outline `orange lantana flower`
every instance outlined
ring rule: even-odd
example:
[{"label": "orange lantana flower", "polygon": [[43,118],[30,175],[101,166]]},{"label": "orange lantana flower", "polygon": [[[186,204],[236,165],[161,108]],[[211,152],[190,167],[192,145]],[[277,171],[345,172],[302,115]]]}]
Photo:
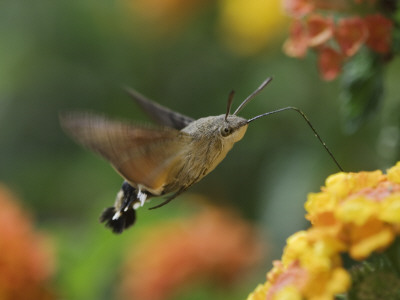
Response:
[{"label": "orange lantana flower", "polygon": [[304,26],[302,22],[298,20],[292,22],[290,29],[290,36],[285,42],[283,46],[284,51],[288,56],[297,57],[303,57],[306,55],[308,48],[308,42],[309,38]]},{"label": "orange lantana flower", "polygon": [[315,6],[314,1],[310,0],[287,0],[283,1],[283,7],[287,14],[296,18],[300,18],[313,11]]},{"label": "orange lantana flower", "polygon": [[342,53],[348,56],[353,56],[360,48],[363,44],[367,38],[368,34],[368,29],[363,19],[359,17],[348,18],[339,20],[335,32],[335,37],[341,49]]},{"label": "orange lantana flower", "polygon": [[[283,6],[287,14],[293,18],[289,36],[283,47],[284,52],[289,56],[300,57],[305,56],[308,47],[317,53],[319,70],[323,79],[328,80],[333,80],[340,74],[342,64],[350,57],[356,54],[365,45],[375,52],[382,54],[388,54],[391,50],[393,23],[389,18],[379,13],[364,15],[358,15],[359,11],[363,11],[362,6],[374,5],[373,1],[356,1],[352,4],[351,1],[295,0],[283,0]],[[360,9],[355,9],[360,5]],[[306,40],[307,46],[304,45]]]},{"label": "orange lantana flower", "polygon": [[55,298],[49,290],[49,279],[53,272],[54,259],[49,242],[43,235],[38,233],[34,230],[32,222],[30,218],[21,208],[17,200],[5,186],[0,185],[0,288],[0,299],[9,300],[22,300],[26,299],[39,300],[46,300]]},{"label": "orange lantana flower", "polygon": [[371,15],[365,17],[365,23],[369,33],[367,38],[366,43],[371,49],[378,53],[384,54],[389,53],[392,39],[393,22],[380,14],[375,14]]},{"label": "orange lantana flower", "polygon": [[338,76],[338,75],[341,71],[343,59],[343,56],[338,52],[332,48],[328,47],[324,47],[319,50],[318,55],[318,65],[322,78],[326,80],[332,80]]},{"label": "orange lantana flower", "polygon": [[308,45],[311,47],[316,47],[322,45],[328,41],[333,35],[334,30],[334,26],[333,19],[328,17],[328,18],[317,14],[313,14],[308,17],[306,22],[308,31],[309,39]]},{"label": "orange lantana flower", "polygon": [[215,207],[205,206],[201,212],[189,218],[184,218],[160,224],[150,230],[139,243],[135,243],[129,250],[124,265],[119,292],[122,299],[165,300],[182,291],[182,287],[199,282],[210,280],[218,285],[226,286],[243,277],[246,270],[261,260],[263,245],[257,237],[255,228],[228,209],[220,209]]}]

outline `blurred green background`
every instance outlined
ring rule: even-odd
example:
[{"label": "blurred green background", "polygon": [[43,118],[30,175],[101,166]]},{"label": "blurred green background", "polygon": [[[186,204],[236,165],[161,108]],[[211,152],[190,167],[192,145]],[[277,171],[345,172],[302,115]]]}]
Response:
[{"label": "blurred green background", "polygon": [[[106,162],[77,145],[62,132],[58,120],[59,112],[69,110],[87,110],[103,113],[113,117],[144,122],[150,122],[122,89],[122,85],[129,85],[157,102],[194,118],[224,113],[229,92],[235,90],[234,108],[269,76],[274,76],[273,82],[240,113],[245,118],[286,106],[297,106],[304,111],[346,171],[385,169],[399,160],[399,86],[400,60],[393,60],[384,74],[385,100],[377,113],[355,133],[346,134],[341,117],[342,104],[339,100],[340,89],[337,81],[326,83],[319,78],[313,54],[302,60],[287,58],[281,51],[288,27],[283,17],[279,26],[267,28],[262,34],[263,45],[251,50],[251,40],[226,40],[227,32],[221,19],[227,4],[223,1],[207,1],[176,13],[146,17],[141,9],[127,1],[94,0],[68,1],[22,1],[2,0],[0,8],[0,181],[16,192],[27,210],[35,216],[37,227],[50,235],[56,247],[57,263],[54,285],[61,299],[113,299],[121,261],[126,246],[151,224],[186,213],[183,204],[190,194],[201,194],[213,202],[234,207],[247,219],[261,226],[263,240],[268,244],[264,261],[251,278],[238,288],[221,291],[198,288],[179,299],[243,299],[264,277],[273,259],[278,259],[287,237],[296,231],[306,227],[303,205],[309,192],[317,192],[327,176],[338,171],[335,165],[300,116],[290,111],[259,120],[251,124],[243,140],[238,143],[217,169],[179,198],[159,210],[139,209],[137,226],[116,237],[97,221],[102,209],[113,202],[122,180]],[[250,51],[242,51],[240,43],[249,43]]]}]

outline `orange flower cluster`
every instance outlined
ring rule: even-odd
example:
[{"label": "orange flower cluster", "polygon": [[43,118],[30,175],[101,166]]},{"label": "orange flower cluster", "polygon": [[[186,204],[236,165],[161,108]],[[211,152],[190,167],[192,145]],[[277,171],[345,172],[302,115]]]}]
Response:
[{"label": "orange flower cluster", "polygon": [[22,212],[15,199],[11,194],[4,186],[0,186],[0,272],[0,299],[21,300],[25,299],[40,300],[54,299],[48,289],[48,281],[53,269],[53,257],[48,243],[43,236],[33,231],[32,224],[26,213]]},{"label": "orange flower cluster", "polygon": [[[319,0],[284,0],[284,7],[287,13],[294,18],[291,25],[290,34],[283,47],[286,54],[295,57],[304,57],[310,47],[317,52],[318,60],[318,65],[322,78],[326,80],[333,80],[340,74],[343,62],[347,59],[356,54],[363,45],[365,45],[375,52],[381,54],[388,54],[391,49],[393,23],[391,20],[379,13],[375,13],[364,16],[351,16],[339,18],[334,17],[334,12],[340,11],[341,12],[348,10],[350,1],[343,1],[337,0],[333,1]],[[353,6],[358,6],[365,5],[365,1],[359,1],[353,2]],[[331,11],[330,16],[319,12],[323,10]]]},{"label": "orange flower cluster", "polygon": [[340,254],[345,252],[355,260],[362,260],[368,257],[374,252],[383,251],[390,246],[396,237],[400,235],[400,161],[385,174],[380,171],[353,173],[337,173],[327,178],[325,186],[320,193],[310,194],[305,205],[307,212],[306,218],[312,222],[312,227],[306,231],[302,231],[295,234],[288,239],[281,261],[275,262],[274,267],[267,275],[267,282],[259,287],[249,296],[248,300],[309,299],[334,299],[336,294],[346,292],[350,286],[350,276],[342,266]]},{"label": "orange flower cluster", "polygon": [[148,22],[146,25],[152,28],[147,28],[143,24],[142,29],[146,30],[151,29],[156,31],[160,30],[163,32],[172,30],[173,31],[179,29],[182,25],[182,23],[200,11],[210,3],[210,1],[192,0],[193,1],[177,0],[125,0],[127,6],[135,12],[138,17]]},{"label": "orange flower cluster", "polygon": [[205,207],[201,213],[190,218],[161,224],[147,233],[143,240],[133,246],[128,253],[127,260],[124,264],[120,294],[120,299],[136,299],[157,300],[168,299],[187,285],[206,280],[224,285],[243,278],[243,271],[259,262],[262,256],[262,244],[257,238],[256,233],[253,227],[228,210],[211,207]]}]

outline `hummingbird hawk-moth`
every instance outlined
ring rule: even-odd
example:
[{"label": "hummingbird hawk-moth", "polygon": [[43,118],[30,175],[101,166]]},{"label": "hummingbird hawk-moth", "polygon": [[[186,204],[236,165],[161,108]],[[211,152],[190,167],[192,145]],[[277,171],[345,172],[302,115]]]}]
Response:
[{"label": "hummingbird hawk-moth", "polygon": [[290,109],[299,112],[308,124],[340,169],[340,167],[327,147],[302,111],[294,107],[287,107],[266,113],[247,120],[237,115],[246,104],[273,79],[268,77],[255,91],[242,102],[232,115],[230,110],[234,94],[232,90],[229,96],[226,113],[221,115],[202,118],[195,120],[189,117],[173,111],[148,99],[134,90],[126,89],[129,94],[154,121],[162,127],[151,127],[111,120],[105,117],[89,113],[70,113],[62,114],[60,118],[62,126],[76,141],[106,159],[124,179],[124,181],[113,206],[105,209],[99,219],[115,233],[120,233],[135,223],[136,217],[136,210],[144,204],[149,198],[167,195],[166,200],[152,209],[163,206],[208,174],[223,160],[235,143],[242,139],[250,122],[267,115]]}]

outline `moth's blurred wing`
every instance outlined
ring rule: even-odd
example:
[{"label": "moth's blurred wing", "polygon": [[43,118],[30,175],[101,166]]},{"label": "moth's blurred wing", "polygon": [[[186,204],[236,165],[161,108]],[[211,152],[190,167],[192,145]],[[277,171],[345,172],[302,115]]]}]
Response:
[{"label": "moth's blurred wing", "polygon": [[152,101],[131,88],[126,88],[127,92],[154,121],[161,125],[180,130],[185,127],[190,123],[194,121],[194,119],[171,110],[159,104]]},{"label": "moth's blurred wing", "polygon": [[63,127],[74,139],[87,148],[99,154],[110,162],[117,171],[129,182],[133,184],[141,184],[154,193],[158,193],[162,191],[163,184],[166,183],[169,172],[175,168],[183,165],[185,156],[181,154],[185,151],[185,147],[191,140],[190,135],[168,128],[148,128],[110,120],[103,117],[85,113],[72,113],[61,116],[61,123]]}]

